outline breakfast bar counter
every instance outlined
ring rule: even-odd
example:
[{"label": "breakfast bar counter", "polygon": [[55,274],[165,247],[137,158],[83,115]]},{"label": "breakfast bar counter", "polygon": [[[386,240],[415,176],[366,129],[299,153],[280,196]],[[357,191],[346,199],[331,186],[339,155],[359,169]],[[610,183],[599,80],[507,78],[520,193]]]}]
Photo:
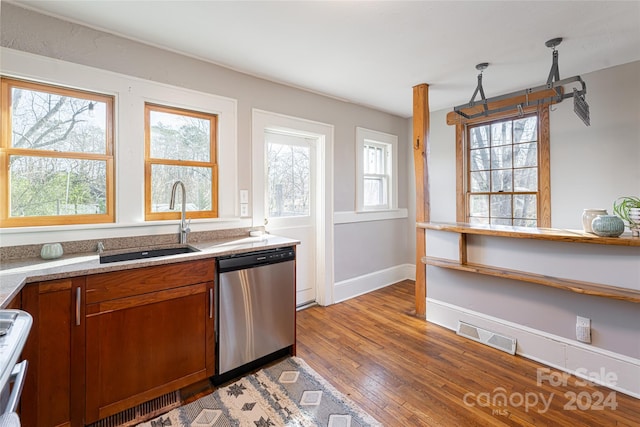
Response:
[{"label": "breakfast bar counter", "polygon": [[579,230],[522,227],[460,223],[430,222],[417,224],[417,228],[424,228],[427,232],[426,255],[421,261],[427,265],[538,284],[583,294],[640,303],[640,239],[627,233],[619,237],[602,237]]}]

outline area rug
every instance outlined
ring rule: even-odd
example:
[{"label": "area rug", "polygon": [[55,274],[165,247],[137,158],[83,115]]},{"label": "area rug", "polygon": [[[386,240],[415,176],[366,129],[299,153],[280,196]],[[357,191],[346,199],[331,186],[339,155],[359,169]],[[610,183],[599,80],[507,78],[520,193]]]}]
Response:
[{"label": "area rug", "polygon": [[350,427],[381,426],[379,422],[362,410],[332,386],[301,359],[296,357],[291,357],[244,377],[193,402],[175,409],[150,421],[137,425],[141,427],[162,427],[166,426],[213,427],[285,427],[302,426]]}]

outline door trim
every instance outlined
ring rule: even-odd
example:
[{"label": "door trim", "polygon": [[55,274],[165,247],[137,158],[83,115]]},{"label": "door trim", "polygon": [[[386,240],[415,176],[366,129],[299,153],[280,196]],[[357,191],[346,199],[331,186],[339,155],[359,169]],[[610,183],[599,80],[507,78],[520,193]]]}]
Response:
[{"label": "door trim", "polygon": [[315,227],[316,233],[316,283],[317,303],[321,305],[329,305],[334,303],[333,287],[334,275],[333,254],[334,250],[333,236],[333,156],[334,126],[319,122],[253,108],[252,113],[252,209],[253,214],[252,223],[254,227],[262,226],[265,217],[264,184],[265,163],[264,150],[264,130],[268,129],[292,132],[299,134],[307,133],[311,137],[319,137],[317,153],[321,167],[317,171],[317,206]]}]

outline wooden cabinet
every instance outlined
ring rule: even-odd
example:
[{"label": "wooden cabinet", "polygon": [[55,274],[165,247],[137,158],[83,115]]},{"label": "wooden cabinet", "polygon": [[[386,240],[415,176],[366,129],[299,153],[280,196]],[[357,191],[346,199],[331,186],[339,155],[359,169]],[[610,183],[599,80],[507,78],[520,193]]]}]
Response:
[{"label": "wooden cabinet", "polygon": [[5,309],[21,309],[22,306],[21,301],[21,293],[19,293],[6,305]]},{"label": "wooden cabinet", "polygon": [[215,353],[213,297],[214,261],[205,260],[91,275],[86,277],[86,394],[85,423],[89,424],[214,375],[214,357]]},{"label": "wooden cabinet", "polygon": [[76,278],[29,284],[22,291],[22,308],[33,316],[33,325],[23,352],[23,358],[28,360],[27,376],[21,399],[21,418],[24,426],[46,426],[83,425],[84,385],[84,329],[82,297],[84,286],[84,278]]},{"label": "wooden cabinet", "polygon": [[76,278],[35,283],[26,286],[14,304],[33,315],[33,325],[23,353],[29,364],[21,401],[21,418],[24,426],[84,426],[213,376],[215,351],[213,298],[214,284],[214,260],[204,260],[104,273]]}]

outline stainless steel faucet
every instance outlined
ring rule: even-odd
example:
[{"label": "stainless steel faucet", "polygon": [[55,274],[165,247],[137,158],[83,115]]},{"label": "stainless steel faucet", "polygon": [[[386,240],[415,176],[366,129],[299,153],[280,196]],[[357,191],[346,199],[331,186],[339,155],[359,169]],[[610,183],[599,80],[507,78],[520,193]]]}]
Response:
[{"label": "stainless steel faucet", "polygon": [[189,227],[191,219],[187,223],[185,219],[186,209],[186,194],[185,187],[182,181],[178,180],[173,185],[171,193],[170,205],[169,207],[172,211],[175,207],[175,202],[176,190],[179,184],[181,188],[182,193],[181,216],[181,220],[179,228],[180,238],[180,244],[187,244],[187,237],[189,232],[191,231]]}]

